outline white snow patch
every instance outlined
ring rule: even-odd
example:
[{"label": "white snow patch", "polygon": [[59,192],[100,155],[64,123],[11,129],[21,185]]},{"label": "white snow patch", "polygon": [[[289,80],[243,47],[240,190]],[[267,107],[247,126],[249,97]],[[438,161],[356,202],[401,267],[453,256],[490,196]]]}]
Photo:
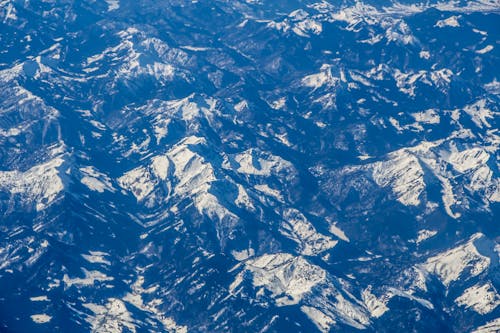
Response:
[{"label": "white snow patch", "polygon": [[190,51],[200,52],[205,51],[207,51],[211,49],[207,47],[200,47],[185,45],[180,47],[181,48]]},{"label": "white snow patch", "polygon": [[217,180],[213,166],[200,155],[190,149],[190,145],[205,145],[206,141],[201,138],[192,136],[184,139],[173,147],[167,154],[174,167],[174,175],[178,181],[175,187],[175,194],[181,196],[186,195],[190,195],[197,210],[202,214],[207,216],[212,219],[222,220],[228,218],[225,223],[228,224],[237,220],[237,216],[232,213],[219,202],[216,196],[209,192],[212,182]]},{"label": "white snow patch", "polygon": [[443,253],[437,255],[428,259],[423,266],[424,269],[430,273],[437,275],[445,286],[448,287],[453,282],[461,278],[464,272],[467,270],[470,276],[476,276],[488,268],[490,264],[490,258],[482,255],[478,252],[473,242],[484,237],[484,235],[477,233],[466,243]]},{"label": "white snow patch", "polygon": [[284,97],[282,97],[270,103],[271,108],[275,109],[276,110],[282,109],[284,107],[286,103],[286,98]]},{"label": "white snow patch", "polygon": [[152,175],[145,167],[139,167],[130,171],[129,171],[119,178],[118,177],[118,182],[121,187],[127,190],[131,191],[136,198],[138,202],[142,201],[145,198],[152,192],[155,186],[156,182],[152,179]]},{"label": "white snow patch", "polygon": [[430,310],[434,309],[434,307],[432,303],[427,300],[417,297],[411,294],[410,292],[393,288],[388,288],[388,297],[391,298],[395,296],[403,297],[409,299],[418,303]]},{"label": "white snow patch", "polygon": [[71,278],[65,273],[63,277],[63,281],[65,284],[65,288],[69,288],[74,285],[79,286],[92,286],[96,282],[112,281],[115,278],[109,277],[105,274],[101,272],[97,271],[89,271],[82,267],[85,277],[83,278]]},{"label": "white snow patch", "polygon": [[234,105],[234,109],[239,112],[241,112],[248,109],[248,102],[245,100],[243,100]]},{"label": "white snow patch", "polygon": [[102,193],[106,190],[112,192],[116,191],[115,190],[111,182],[111,179],[106,175],[98,171],[92,166],[86,166],[88,167],[83,167],[79,169],[83,176],[80,180],[81,183],[89,188],[90,190],[95,191]]},{"label": "white snow patch", "polygon": [[260,185],[255,185],[254,188],[258,191],[270,197],[271,197],[280,202],[284,202],[284,200],[283,196],[279,190],[270,188],[267,184],[258,184]]},{"label": "white snow patch", "polygon": [[420,58],[428,60],[429,58],[430,60],[430,52],[428,51],[420,51],[419,54]]},{"label": "white snow patch", "polygon": [[336,324],[336,321],[318,309],[314,307],[304,305],[300,307],[300,308],[303,313],[307,315],[307,316],[317,327],[320,331],[325,333],[329,332],[331,327]]},{"label": "white snow patch", "polygon": [[338,228],[336,224],[332,223],[331,225],[330,223],[329,229],[330,233],[347,242],[350,242],[350,240],[340,228]]},{"label": "white snow patch", "polygon": [[323,64],[320,69],[320,72],[316,74],[312,74],[307,76],[302,79],[302,84],[306,87],[312,88],[315,90],[325,85],[330,86],[335,86],[340,82],[340,78],[335,77],[332,75],[331,68],[332,66],[327,64]]},{"label": "white snow patch", "polygon": [[91,303],[86,303],[82,305],[93,313],[93,315],[89,315],[85,320],[91,325],[92,332],[107,333],[121,333],[126,329],[133,333],[137,331],[131,314],[127,309],[123,301],[115,298],[109,298],[108,303],[104,306]]},{"label": "white snow patch", "polygon": [[38,324],[42,324],[47,323],[51,321],[52,317],[46,314],[35,314],[30,316],[33,322],[37,323]]},{"label": "white snow patch", "polygon": [[37,165],[24,172],[16,171],[0,171],[0,188],[8,191],[13,195],[20,195],[29,204],[34,203],[37,211],[43,210],[52,204],[57,198],[64,188],[64,183],[60,175],[59,169],[65,161],[61,158],[56,158],[43,164]]},{"label": "white snow patch", "polygon": [[168,188],[170,188],[170,183],[168,182],[170,166],[170,161],[168,157],[164,155],[159,155],[151,158],[150,165],[142,166],[138,167],[127,172],[124,175],[117,179],[119,185],[124,189],[132,192],[138,202],[142,202],[148,199],[145,203],[147,207],[151,205],[157,197],[154,192],[160,182],[161,181],[166,182]]},{"label": "white snow patch", "polygon": [[200,192],[193,198],[194,204],[198,211],[202,214],[207,216],[213,220],[221,221],[226,218],[236,221],[239,218],[231,212],[221,204],[216,196],[210,193],[206,192]]},{"label": "white snow patch", "polygon": [[371,316],[375,318],[381,317],[381,316],[390,309],[386,306],[390,298],[383,298],[379,299],[371,292],[372,288],[370,285],[369,287],[363,290],[362,295],[362,299],[364,303],[369,311]]},{"label": "white snow patch", "polygon": [[112,11],[118,9],[120,6],[120,1],[118,0],[104,0],[107,2],[108,6],[108,11]]},{"label": "white snow patch", "polygon": [[425,190],[425,185],[423,177],[424,173],[422,168],[418,160],[414,155],[402,150],[389,154],[389,161],[378,162],[374,164],[372,174],[373,178],[378,185],[383,187],[390,186],[393,191],[396,195],[398,201],[405,205],[412,205],[416,206],[420,204],[420,194]]},{"label": "white snow patch", "polygon": [[500,332],[500,318],[498,318],[491,321],[490,321],[484,325],[479,327],[472,332],[473,333],[496,333]]},{"label": "white snow patch", "polygon": [[483,48],[479,50],[474,51],[478,54],[484,54],[489,52],[493,50],[494,49],[493,45],[488,45]]},{"label": "white snow patch", "polygon": [[279,229],[280,233],[296,242],[299,246],[299,251],[304,255],[316,255],[332,248],[339,242],[329,237],[317,232],[311,222],[301,213],[297,210],[292,208],[286,208],[283,213],[283,220]]},{"label": "white snow patch", "polygon": [[7,1],[4,1],[0,2],[0,9],[3,9],[5,13],[5,15],[3,21],[4,25],[9,19],[12,20],[17,20],[17,13],[16,9],[12,3],[13,2]]},{"label": "white snow patch", "polygon": [[443,20],[439,20],[435,25],[435,27],[443,28],[444,27],[460,27],[460,25],[459,20],[460,16],[452,16],[448,18]]},{"label": "white snow patch", "polygon": [[494,119],[499,114],[490,110],[486,105],[486,99],[482,99],[471,105],[468,105],[462,109],[472,118],[472,120],[478,127],[482,128],[484,126],[490,129],[491,125],[487,119]]},{"label": "white snow patch", "polygon": [[82,254],[81,256],[87,261],[91,263],[97,263],[101,264],[110,265],[110,261],[105,258],[105,257],[110,255],[104,252],[98,251],[89,251],[89,254]]},{"label": "white snow patch", "polygon": [[473,28],[472,31],[483,36],[487,36],[489,34],[485,31],[479,30],[480,29]]},{"label": "white snow patch", "polygon": [[460,217],[461,215],[460,213],[456,213],[452,211],[451,206],[455,205],[457,202],[453,188],[449,179],[437,174],[435,174],[438,179],[440,180],[442,187],[442,199],[445,210],[447,214],[451,217],[456,219]]},{"label": "white snow patch", "polygon": [[478,168],[478,167],[486,164],[490,158],[490,156],[484,149],[478,148],[473,148],[458,152],[456,151],[451,153],[448,159],[449,163],[452,164],[454,169],[461,173],[467,172],[469,170]]},{"label": "white snow patch", "polygon": [[313,19],[306,19],[296,23],[295,27],[291,28],[293,29],[291,30],[299,36],[304,37],[309,37],[309,33],[316,34],[314,35],[319,35],[322,31],[322,23]]},{"label": "white snow patch", "polygon": [[460,306],[464,306],[467,308],[472,308],[476,312],[482,315],[488,314],[494,310],[500,303],[500,298],[496,290],[492,284],[489,282],[483,285],[477,284],[465,290],[463,294],[454,301]]},{"label": "white snow patch", "polygon": [[267,254],[252,260],[248,260],[244,266],[253,273],[252,278],[254,287],[264,287],[271,292],[278,306],[297,304],[312,288],[326,279],[326,272],[319,267],[311,264],[302,257],[294,257],[293,255],[284,253],[279,253],[275,254]]},{"label": "white snow patch", "polygon": [[500,178],[494,178],[494,174],[492,170],[486,165],[482,165],[475,169],[470,176],[470,183],[467,187],[473,192],[484,191],[482,195],[486,201],[495,202],[500,202]]},{"label": "white snow patch", "polygon": [[156,156],[152,158],[152,162],[151,166],[154,173],[154,174],[162,180],[166,180],[167,179],[170,163],[167,157],[165,156]]},{"label": "white snow patch", "polygon": [[250,149],[242,153],[236,155],[234,159],[239,165],[237,172],[244,174],[260,176],[270,176],[284,171],[294,169],[291,163],[278,156],[267,154],[262,154],[254,149]]},{"label": "white snow patch", "polygon": [[239,184],[237,184],[238,191],[238,195],[236,199],[235,198],[235,203],[238,207],[242,207],[247,209],[251,211],[255,211],[255,207],[252,202],[247,192],[243,186]]},{"label": "white snow patch", "polygon": [[241,261],[247,260],[249,258],[254,256],[255,254],[255,253],[254,249],[250,248],[239,251],[234,250],[230,252],[236,260]]},{"label": "white snow patch", "polygon": [[213,117],[213,114],[217,112],[216,108],[217,104],[216,100],[212,98],[207,98],[199,99],[194,93],[184,98],[176,100],[171,100],[163,103],[160,108],[156,107],[151,111],[157,115],[155,119],[158,122],[168,123],[169,119],[175,116],[180,118],[186,122],[190,123],[199,118],[204,117],[210,121]]},{"label": "white snow patch", "polygon": [[430,109],[425,111],[411,114],[415,121],[419,123],[430,124],[439,124],[440,122],[440,117],[438,113],[434,109]]},{"label": "white snow patch", "polygon": [[418,232],[418,235],[416,240],[416,244],[420,244],[422,242],[436,235],[438,231],[434,230],[429,230],[423,229]]},{"label": "white snow patch", "polygon": [[189,149],[190,145],[204,144],[206,140],[192,136],[183,140],[174,146],[167,154],[170,159],[173,163],[175,168],[174,175],[178,180],[175,190],[177,194],[195,193],[203,190],[207,190],[210,186],[209,184],[216,179],[212,165],[208,163],[199,155]]},{"label": "white snow patch", "polygon": [[147,289],[143,289],[144,280],[144,276],[140,275],[132,285],[132,292],[128,293],[123,297],[123,301],[127,302],[139,309],[153,315],[155,319],[161,322],[167,332],[180,333],[187,333],[187,327],[178,325],[171,317],[166,316],[166,314],[159,309],[163,305],[163,300],[159,299],[153,299],[145,302],[141,295],[145,294],[151,294],[157,290],[157,285],[151,287]]}]

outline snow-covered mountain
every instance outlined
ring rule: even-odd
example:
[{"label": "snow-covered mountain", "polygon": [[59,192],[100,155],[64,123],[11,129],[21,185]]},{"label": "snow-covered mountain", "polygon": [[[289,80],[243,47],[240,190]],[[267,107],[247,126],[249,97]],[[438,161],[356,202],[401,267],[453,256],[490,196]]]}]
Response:
[{"label": "snow-covered mountain", "polygon": [[191,1],[177,0],[163,1],[28,1],[0,0],[0,325],[1,332],[334,332],[338,331],[497,332],[500,326],[500,246],[499,20],[500,4],[493,0],[459,1]]}]

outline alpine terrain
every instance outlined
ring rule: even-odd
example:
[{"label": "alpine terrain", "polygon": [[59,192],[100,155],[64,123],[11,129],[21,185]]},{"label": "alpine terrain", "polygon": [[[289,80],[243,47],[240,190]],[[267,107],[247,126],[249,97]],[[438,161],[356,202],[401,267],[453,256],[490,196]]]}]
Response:
[{"label": "alpine terrain", "polygon": [[500,2],[496,0],[360,0],[162,0],[0,0],[0,332],[59,332],[500,332]]}]

